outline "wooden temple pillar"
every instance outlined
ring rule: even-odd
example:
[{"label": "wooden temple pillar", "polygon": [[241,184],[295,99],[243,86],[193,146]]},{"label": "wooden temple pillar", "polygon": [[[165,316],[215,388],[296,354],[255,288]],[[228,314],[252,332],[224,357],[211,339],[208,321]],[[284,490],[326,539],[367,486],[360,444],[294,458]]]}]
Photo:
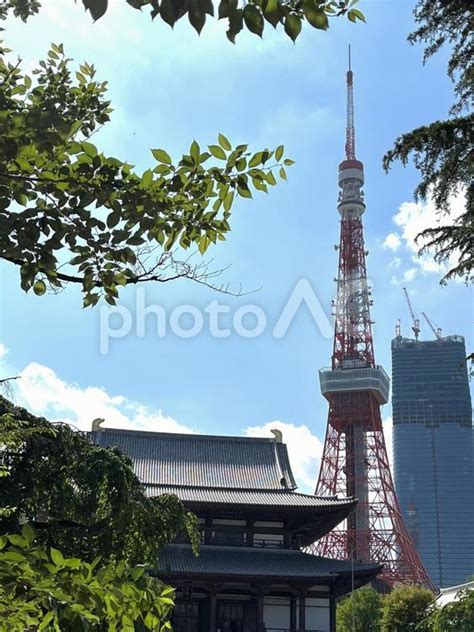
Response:
[{"label": "wooden temple pillar", "polygon": [[290,632],[298,632],[297,629],[297,599],[295,595],[291,595],[290,600]]},{"label": "wooden temple pillar", "polygon": [[336,598],[334,594],[331,589],[330,598],[330,607],[329,611],[330,619],[330,632],[336,632]]},{"label": "wooden temple pillar", "polygon": [[209,632],[216,632],[217,622],[217,590],[211,590],[208,597],[209,601]]},{"label": "wooden temple pillar", "polygon": [[300,632],[306,632],[306,591],[301,591],[299,594],[299,628]]},{"label": "wooden temple pillar", "polygon": [[265,632],[264,615],[264,594],[262,590],[257,592],[256,600],[257,610],[257,632]]}]

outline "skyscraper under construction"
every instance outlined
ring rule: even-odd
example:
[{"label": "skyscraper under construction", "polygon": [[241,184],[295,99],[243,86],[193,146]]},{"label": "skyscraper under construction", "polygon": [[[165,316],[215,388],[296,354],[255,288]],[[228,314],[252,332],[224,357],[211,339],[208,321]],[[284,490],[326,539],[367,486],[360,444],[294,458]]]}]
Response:
[{"label": "skyscraper under construction", "polygon": [[394,471],[396,492],[406,524],[425,567],[435,585],[445,587],[464,583],[474,572],[474,473],[472,413],[467,371],[465,342],[462,336],[442,336],[438,333],[435,340],[424,341],[397,336],[392,340],[392,386]]}]

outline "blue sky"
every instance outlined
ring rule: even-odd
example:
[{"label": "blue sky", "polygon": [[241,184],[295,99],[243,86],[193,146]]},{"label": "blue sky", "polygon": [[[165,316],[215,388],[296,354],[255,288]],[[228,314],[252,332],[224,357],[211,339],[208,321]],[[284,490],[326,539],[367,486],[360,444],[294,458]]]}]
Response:
[{"label": "blue sky", "polygon": [[[2,310],[0,337],[5,373],[23,372],[16,398],[36,412],[87,426],[96,416],[105,416],[111,425],[130,423],[138,427],[235,434],[264,434],[279,421],[290,446],[302,487],[313,486],[328,412],[317,385],[317,369],[329,364],[332,344],[303,307],[282,339],[274,339],[271,329],[298,280],[308,279],[324,311],[329,315],[338,255],[332,246],[338,241],[337,166],[343,156],[347,43],[352,43],[356,102],[357,156],[365,162],[367,210],[365,228],[369,275],[374,289],[374,330],[377,360],[390,370],[390,344],[396,320],[401,317],[404,333],[409,334],[409,316],[401,288],[407,284],[418,312],[426,311],[447,333],[464,334],[471,349],[472,292],[461,283],[439,286],[441,272],[431,259],[417,259],[412,241],[417,229],[436,221],[432,207],[413,204],[412,192],[418,178],[415,169],[396,166],[385,176],[380,159],[398,134],[446,115],[452,100],[452,87],[445,74],[447,56],[444,52],[422,67],[422,48],[408,45],[414,1],[361,1],[367,25],[334,19],[327,33],[305,28],[294,46],[285,34],[268,29],[262,40],[243,32],[234,47],[226,40],[223,24],[207,24],[200,38],[184,20],[172,31],[163,22],[150,23],[149,16],[114,1],[106,17],[96,23],[70,0],[44,0],[44,10],[26,25],[9,19],[3,39],[30,66],[47,51],[50,42],[63,43],[68,55],[78,61],[94,62],[100,78],[108,79],[113,108],[112,122],[96,135],[93,141],[106,152],[133,162],[142,170],[153,163],[149,148],[162,146],[177,158],[195,138],[202,145],[214,143],[218,132],[224,132],[233,143],[247,142],[254,150],[283,143],[296,164],[288,171],[288,179],[269,192],[235,204],[230,238],[210,252],[215,268],[230,266],[221,279],[257,292],[237,298],[219,295],[185,281],[146,288],[146,304],[161,304],[168,312],[185,303],[203,310],[214,299],[229,307],[231,317],[239,307],[251,303],[265,310],[269,325],[261,337],[245,339],[233,332],[228,338],[214,338],[205,330],[195,338],[157,337],[150,322],[144,338],[132,334],[112,341],[108,356],[99,352],[100,310],[82,310],[79,290],[70,287],[57,296],[38,297],[21,292],[16,272],[5,263],[0,266]],[[134,310],[135,289],[124,291],[121,304]],[[433,337],[425,325],[424,336]]]}]

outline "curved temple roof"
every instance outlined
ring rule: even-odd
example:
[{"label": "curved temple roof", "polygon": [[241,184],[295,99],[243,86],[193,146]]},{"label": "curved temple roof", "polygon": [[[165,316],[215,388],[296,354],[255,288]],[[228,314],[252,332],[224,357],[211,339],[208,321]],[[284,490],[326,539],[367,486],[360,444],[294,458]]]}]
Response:
[{"label": "curved temple roof", "polygon": [[105,446],[113,445],[121,448],[133,461],[136,474],[146,486],[155,485],[214,487],[225,489],[279,490],[283,489],[292,490],[297,487],[290,465],[286,445],[273,439],[145,432],[104,428],[90,433],[95,443]]},{"label": "curved temple roof", "polygon": [[300,493],[290,490],[262,490],[234,489],[210,487],[196,487],[154,485],[147,487],[147,495],[151,497],[163,494],[177,495],[182,502],[191,503],[211,503],[221,505],[229,504],[261,507],[263,505],[271,505],[276,508],[283,507],[303,508],[311,510],[337,506],[344,508],[347,504],[352,507],[355,503],[354,499],[331,497],[324,497]]},{"label": "curved temple roof", "polygon": [[147,494],[151,497],[167,494],[174,494],[191,510],[200,514],[215,511],[218,506],[221,514],[232,517],[237,513],[282,519],[287,520],[294,533],[298,535],[302,546],[307,546],[345,519],[356,503],[354,498],[320,497],[295,492],[296,483],[292,473],[286,445],[277,439],[161,433],[100,428],[91,432],[92,440],[99,445],[120,447],[132,460],[135,472],[145,486]]},{"label": "curved temple roof", "polygon": [[196,576],[238,580],[249,579],[269,581],[271,579],[284,584],[295,578],[300,582],[315,583],[319,580],[326,580],[341,584],[339,592],[342,594],[351,590],[350,584],[353,571],[355,588],[375,578],[382,568],[381,564],[356,562],[325,558],[295,550],[278,550],[214,546],[201,546],[199,557],[195,556],[190,546],[174,544],[165,547],[160,556],[158,576],[178,578],[182,576],[188,579]]}]

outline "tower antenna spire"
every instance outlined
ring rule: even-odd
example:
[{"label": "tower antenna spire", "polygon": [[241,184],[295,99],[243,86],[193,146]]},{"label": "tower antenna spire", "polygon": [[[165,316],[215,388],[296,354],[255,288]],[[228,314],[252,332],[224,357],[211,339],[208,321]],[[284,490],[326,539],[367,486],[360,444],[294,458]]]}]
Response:
[{"label": "tower antenna spire", "polygon": [[349,44],[348,57],[348,68],[346,77],[347,89],[347,102],[346,125],[346,140],[345,151],[347,160],[355,160],[355,136],[354,113],[353,86],[353,74],[351,66],[351,48]]},{"label": "tower antenna spire", "polygon": [[389,400],[389,379],[383,368],[375,363],[370,307],[372,303],[370,287],[368,283],[362,217],[366,209],[363,192],[364,178],[364,164],[355,158],[353,97],[352,90],[353,78],[349,51],[349,67],[347,71],[347,103],[346,158],[339,164],[338,173],[339,194],[337,207],[340,219],[339,263],[334,307],[335,322],[331,368],[319,372],[322,395],[329,401],[328,421],[316,492],[318,496],[344,496],[358,499],[357,505],[346,520],[311,546],[311,551],[319,555],[351,560],[374,561],[385,565],[378,579],[390,587],[402,583],[432,586],[404,523],[392,479],[382,423],[381,406]]}]

